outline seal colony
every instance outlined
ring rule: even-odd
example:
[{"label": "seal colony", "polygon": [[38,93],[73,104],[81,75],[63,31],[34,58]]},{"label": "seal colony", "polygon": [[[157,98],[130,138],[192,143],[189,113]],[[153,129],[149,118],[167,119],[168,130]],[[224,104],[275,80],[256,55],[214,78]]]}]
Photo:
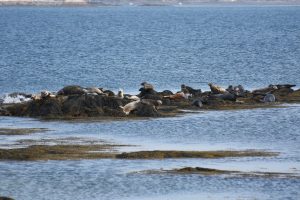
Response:
[{"label": "seal colony", "polygon": [[139,93],[135,95],[126,94],[121,88],[116,95],[113,91],[98,87],[85,87],[74,85],[64,87],[56,92],[42,91],[38,94],[11,93],[6,96],[11,97],[23,97],[18,101],[7,103],[4,99],[0,100],[0,116],[22,116],[52,118],[74,118],[97,117],[125,118],[132,117],[162,117],[175,116],[184,112],[181,110],[209,110],[232,109],[243,109],[264,107],[268,107],[284,103],[300,103],[300,90],[294,90],[295,85],[285,84],[270,85],[267,87],[251,91],[244,89],[243,85],[234,86],[230,85],[226,89],[213,83],[209,83],[210,91],[204,91],[182,84],[179,91],[175,93],[169,90],[158,92],[152,84],[144,81],[139,89]]}]

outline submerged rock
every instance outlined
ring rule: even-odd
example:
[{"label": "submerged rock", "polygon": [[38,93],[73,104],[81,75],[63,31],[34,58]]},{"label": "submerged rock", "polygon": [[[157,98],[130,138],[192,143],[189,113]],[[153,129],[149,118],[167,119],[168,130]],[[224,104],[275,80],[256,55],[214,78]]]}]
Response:
[{"label": "submerged rock", "polygon": [[0,200],[15,200],[12,198],[8,197],[0,196]]}]

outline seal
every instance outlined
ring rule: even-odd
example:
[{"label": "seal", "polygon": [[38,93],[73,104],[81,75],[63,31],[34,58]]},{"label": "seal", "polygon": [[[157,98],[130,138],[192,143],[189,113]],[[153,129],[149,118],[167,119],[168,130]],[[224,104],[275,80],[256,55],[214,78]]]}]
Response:
[{"label": "seal", "polygon": [[115,96],[114,92],[113,92],[110,90],[104,90],[103,93],[107,96],[114,97]]},{"label": "seal", "polygon": [[139,101],[135,101],[131,102],[127,104],[124,106],[119,106],[123,111],[126,115],[129,115],[131,111],[136,110],[141,102]]},{"label": "seal", "polygon": [[[293,84],[276,84],[278,85],[274,85],[279,89],[284,89],[282,88],[288,89],[292,89],[290,88],[297,86]],[[269,85],[269,87],[271,86],[275,86],[273,85]]]},{"label": "seal", "polygon": [[162,106],[162,101],[160,100],[147,99],[143,99],[142,98],[141,103],[148,105],[152,105],[155,111],[157,111],[158,108],[161,104]]},{"label": "seal", "polygon": [[124,98],[124,94],[123,89],[119,89],[117,96],[118,97],[122,99]]},{"label": "seal", "polygon": [[41,91],[41,95],[40,95],[42,99],[45,98],[49,97],[51,94],[52,93],[46,90],[43,91]]},{"label": "seal", "polygon": [[269,85],[268,87],[264,88],[257,89],[252,91],[253,94],[255,95],[259,95],[263,94],[263,95],[274,91],[278,89],[279,88],[275,85]]},{"label": "seal", "polygon": [[140,99],[138,96],[134,95],[125,95],[124,97],[127,99],[135,101],[141,100]]},{"label": "seal", "polygon": [[145,90],[154,90],[154,88],[152,84],[146,82],[142,82],[141,84]]},{"label": "seal", "polygon": [[74,85],[69,85],[71,86],[67,86],[63,88],[57,92],[57,95],[66,95],[64,96],[73,95],[82,95],[86,93],[85,89],[80,86]]},{"label": "seal", "polygon": [[223,94],[228,92],[223,88],[212,83],[210,83],[208,84],[210,88],[212,93],[215,94]]},{"label": "seal", "polygon": [[263,99],[262,102],[267,103],[275,102],[276,101],[276,97],[272,94],[269,93],[267,94],[266,95]]},{"label": "seal", "polygon": [[201,95],[202,92],[201,89],[195,89],[191,87],[187,86],[183,84],[181,86],[181,91],[184,92],[184,90],[187,90],[188,92],[189,93],[193,95],[193,96],[197,96]]},{"label": "seal", "polygon": [[188,99],[191,95],[192,94],[182,92],[178,92],[173,95],[162,96],[164,97],[162,98],[167,98],[175,100],[186,99]]},{"label": "seal", "polygon": [[231,101],[236,101],[237,97],[237,95],[230,93],[226,93],[222,94],[217,94],[211,96],[224,100]]},{"label": "seal", "polygon": [[86,92],[87,93],[94,93],[98,95],[102,95],[103,93],[103,91],[96,87],[88,87],[90,88],[85,88]]},{"label": "seal", "polygon": [[202,99],[194,99],[192,103],[192,105],[193,105],[200,108],[203,107]]},{"label": "seal", "polygon": [[229,85],[227,89],[225,90],[232,94],[235,94],[236,96],[240,96],[240,97],[245,95],[245,91],[246,92],[243,86],[241,85],[235,86]]}]

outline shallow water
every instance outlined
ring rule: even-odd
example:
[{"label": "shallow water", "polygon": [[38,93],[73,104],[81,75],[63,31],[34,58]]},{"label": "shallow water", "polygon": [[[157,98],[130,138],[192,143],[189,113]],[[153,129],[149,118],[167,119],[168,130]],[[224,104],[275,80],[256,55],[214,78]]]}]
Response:
[{"label": "shallow water", "polygon": [[[237,84],[244,84],[246,88],[255,88],[274,83],[291,83],[300,84],[298,75],[300,71],[300,7],[242,7],[204,7],[194,8],[152,7],[64,8],[0,7],[0,94],[16,91],[37,92],[43,89],[57,90],[65,84],[94,85],[107,87],[115,90],[122,86],[127,91],[136,92],[141,81],[147,80],[155,84],[158,89],[178,89],[181,83],[205,89],[207,82],[215,82],[222,85]],[[230,111],[203,111],[172,118],[122,121],[46,121],[28,118],[0,117],[0,127],[41,128],[48,128],[52,131],[20,136],[0,136],[0,148],[15,147],[18,140],[75,137],[101,139],[118,144],[129,144],[138,146],[120,148],[119,151],[153,150],[239,150],[254,149],[280,152],[279,157],[257,158],[189,159],[144,160],[117,160],[107,159],[97,160],[24,162],[0,161],[0,194],[24,200],[37,199],[209,199],[299,199],[300,178],[283,177],[279,178],[184,175],[132,173],[154,169],[171,169],[189,166],[194,167],[206,167],[229,170],[294,173],[300,176],[300,125],[300,106],[296,104],[289,104],[282,108],[276,108]]]}]

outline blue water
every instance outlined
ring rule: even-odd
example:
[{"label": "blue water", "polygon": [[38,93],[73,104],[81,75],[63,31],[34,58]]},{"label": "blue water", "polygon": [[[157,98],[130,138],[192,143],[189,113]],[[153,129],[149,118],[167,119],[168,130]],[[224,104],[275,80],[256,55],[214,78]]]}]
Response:
[{"label": "blue water", "polygon": [[[158,90],[167,89],[178,90],[181,83],[204,89],[209,81],[225,86],[232,84],[241,84],[250,89],[264,86],[273,83],[292,83],[300,85],[300,7],[286,6],[235,6],[231,7],[217,6],[204,6],[202,7],[96,7],[74,8],[28,7],[0,7],[0,94],[16,91],[37,92],[44,89],[55,91],[68,84],[105,87],[114,90],[122,87],[126,91],[136,93],[140,82],[147,80],[154,84]],[[154,174],[133,173],[153,169],[170,169],[189,166],[194,167],[206,167],[229,170],[294,173],[300,176],[300,105],[294,104],[281,108],[276,108],[234,111],[205,111],[183,115],[175,118],[123,121],[44,121],[28,118],[0,117],[0,127],[31,127],[48,128],[52,131],[25,136],[0,136],[0,148],[18,147],[20,139],[32,139],[36,140],[75,137],[105,140],[112,143],[138,145],[117,149],[121,151],[150,150],[237,150],[254,149],[280,152],[279,157],[261,158],[189,159],[145,160],[119,160],[105,159],[99,160],[26,162],[0,161],[0,194],[24,200],[39,199],[105,199],[156,199],[160,200],[171,199],[251,199],[276,200],[287,199],[296,200],[300,198],[300,179],[291,177],[273,178]]]},{"label": "blue water", "polygon": [[203,88],[207,86],[207,82],[214,82],[226,86],[230,84],[242,84],[248,88],[262,87],[271,83],[292,83],[300,85],[299,77],[300,69],[300,7],[285,6],[263,7],[245,7],[241,6],[229,7],[137,7],[59,8],[44,8],[28,7],[24,8],[8,7],[0,7],[0,92],[20,91],[37,92],[44,89],[56,91],[64,85],[75,84],[90,86],[98,86],[114,89],[121,87],[128,91],[137,91],[140,82],[147,80],[155,84],[158,89],[178,89],[181,83]]}]

